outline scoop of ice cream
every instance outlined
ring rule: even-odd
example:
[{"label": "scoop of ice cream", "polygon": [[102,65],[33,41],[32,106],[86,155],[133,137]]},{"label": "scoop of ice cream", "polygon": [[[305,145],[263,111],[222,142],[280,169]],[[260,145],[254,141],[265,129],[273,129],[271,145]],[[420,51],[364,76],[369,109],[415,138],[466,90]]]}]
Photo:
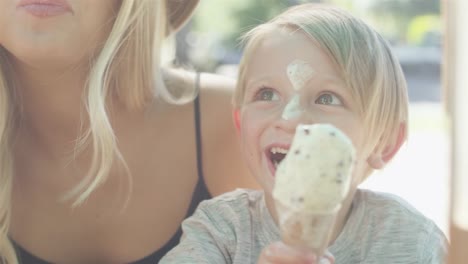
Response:
[{"label": "scoop of ice cream", "polygon": [[349,190],[355,157],[355,150],[351,141],[345,134],[335,127],[329,124],[315,124],[313,125],[299,125],[296,129],[295,135],[288,153],[278,166],[276,173],[275,186],[273,192],[274,199],[283,205],[295,210],[312,213],[331,213],[337,211],[340,207]]}]

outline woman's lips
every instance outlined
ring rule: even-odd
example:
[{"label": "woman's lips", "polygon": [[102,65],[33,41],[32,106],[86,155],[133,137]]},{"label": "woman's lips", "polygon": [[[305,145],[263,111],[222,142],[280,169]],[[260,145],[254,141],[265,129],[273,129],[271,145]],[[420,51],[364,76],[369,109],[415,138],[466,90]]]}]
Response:
[{"label": "woman's lips", "polygon": [[37,17],[43,18],[61,15],[69,12],[72,13],[72,10],[70,6],[67,1],[61,0],[21,0],[17,6],[18,9],[22,9],[31,14]]}]

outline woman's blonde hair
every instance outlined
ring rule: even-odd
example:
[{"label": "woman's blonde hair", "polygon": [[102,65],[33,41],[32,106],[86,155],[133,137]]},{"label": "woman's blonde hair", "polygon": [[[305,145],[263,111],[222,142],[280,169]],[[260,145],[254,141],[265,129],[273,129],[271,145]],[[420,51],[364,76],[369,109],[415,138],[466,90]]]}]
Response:
[{"label": "woman's blonde hair", "polygon": [[[396,57],[391,50],[389,44],[375,31],[358,18],[339,8],[322,4],[304,4],[292,7],[270,21],[256,27],[245,34],[242,39],[245,44],[244,55],[240,63],[239,76],[234,98],[234,106],[238,108],[242,107],[248,69],[249,61],[259,44],[272,32],[276,30],[287,30],[293,34],[298,33],[305,34],[331,58],[338,67],[343,79],[351,91],[354,100],[358,103],[360,113],[363,118],[368,134],[366,147],[373,148],[377,145],[383,147],[388,143],[394,142],[402,127],[406,130],[406,123],[408,119],[408,104],[407,87],[403,72]],[[374,149],[379,152],[384,149]]]},{"label": "woman's blonde hair", "polygon": [[[114,97],[130,109],[142,109],[157,96],[161,97],[170,102],[179,103],[167,89],[162,80],[160,65],[161,44],[171,28],[167,23],[166,1],[154,0],[122,0],[109,35],[102,49],[91,63],[91,68],[88,79],[85,103],[89,118],[89,126],[77,142],[77,151],[83,150],[86,146],[91,145],[93,151],[91,164],[86,176],[76,187],[67,194],[65,198],[75,198],[73,205],[80,205],[101,184],[105,181],[116,158],[123,164],[127,172],[129,171],[117,147],[116,138],[110,122],[106,102],[110,97]],[[14,103],[14,80],[9,79],[11,69],[8,63],[7,52],[4,48],[0,46],[0,263],[7,264],[14,264],[18,263],[14,248],[9,238],[9,227],[11,207],[11,198],[14,160],[12,155],[11,142],[15,127],[17,107]],[[131,190],[131,177],[129,177],[129,190]]]}]

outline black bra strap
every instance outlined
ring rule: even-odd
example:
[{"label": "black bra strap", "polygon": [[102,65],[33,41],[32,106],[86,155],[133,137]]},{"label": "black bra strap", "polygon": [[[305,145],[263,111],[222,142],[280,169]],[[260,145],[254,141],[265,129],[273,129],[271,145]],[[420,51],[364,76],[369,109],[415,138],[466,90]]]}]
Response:
[{"label": "black bra strap", "polygon": [[204,180],[203,165],[202,146],[201,127],[201,123],[200,100],[200,73],[196,73],[196,78],[195,87],[198,92],[197,96],[194,100],[194,114],[195,124],[196,146],[197,164],[198,182],[197,186],[198,185],[206,186]]}]

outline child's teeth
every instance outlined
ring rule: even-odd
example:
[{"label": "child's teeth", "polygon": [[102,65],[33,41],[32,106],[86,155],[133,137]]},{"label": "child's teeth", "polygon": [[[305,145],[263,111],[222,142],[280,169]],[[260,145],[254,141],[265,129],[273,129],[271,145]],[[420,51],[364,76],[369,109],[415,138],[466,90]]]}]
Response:
[{"label": "child's teeth", "polygon": [[287,154],[288,150],[283,148],[277,147],[275,147],[271,149],[271,152],[274,154],[279,153],[283,154]]}]

